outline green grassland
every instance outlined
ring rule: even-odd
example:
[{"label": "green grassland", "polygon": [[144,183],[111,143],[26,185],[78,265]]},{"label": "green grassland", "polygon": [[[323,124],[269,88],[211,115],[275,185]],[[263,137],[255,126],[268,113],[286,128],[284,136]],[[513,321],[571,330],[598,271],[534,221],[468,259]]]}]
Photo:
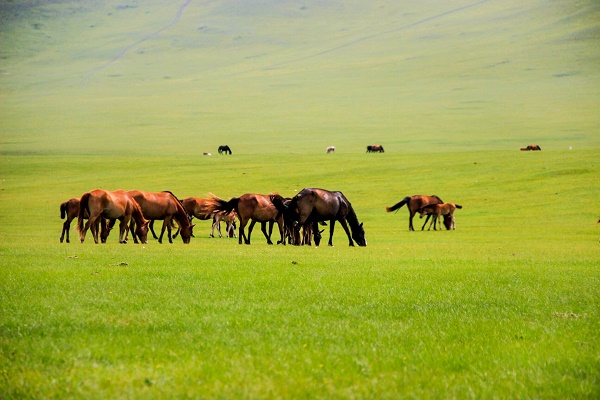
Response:
[{"label": "green grassland", "polygon": [[[414,2],[262,1],[258,2],[58,1],[2,1],[0,14],[0,398],[598,398],[600,394],[600,246],[599,83],[599,7],[594,1],[426,1]],[[344,191],[365,227],[368,247],[350,247],[338,223],[332,247],[269,246],[257,228],[250,245],[239,246],[236,239],[209,239],[210,223],[198,220],[191,243],[119,245],[113,232],[107,244],[79,243],[73,228],[70,244],[60,244],[59,203],[96,188],[170,190],[180,197],[216,195],[227,198],[249,192],[293,195],[306,186]],[[387,214],[384,208],[411,194],[435,194],[458,205],[455,231],[408,231],[407,210]],[[385,154],[364,154],[366,144],[383,143]],[[233,156],[216,156],[217,145],[230,144]],[[520,152],[519,147],[539,143],[542,152]],[[324,154],[329,144],[337,146],[336,154]]]}]

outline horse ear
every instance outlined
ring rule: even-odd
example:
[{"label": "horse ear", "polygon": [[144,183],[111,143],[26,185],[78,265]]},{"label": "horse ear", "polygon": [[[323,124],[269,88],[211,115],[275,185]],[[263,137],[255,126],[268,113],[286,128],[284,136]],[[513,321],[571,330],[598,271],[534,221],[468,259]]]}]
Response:
[{"label": "horse ear", "polygon": [[360,227],[363,227],[363,223],[360,223]]},{"label": "horse ear", "polygon": [[191,223],[190,228],[194,228],[192,227],[196,226],[196,224],[192,224]]}]

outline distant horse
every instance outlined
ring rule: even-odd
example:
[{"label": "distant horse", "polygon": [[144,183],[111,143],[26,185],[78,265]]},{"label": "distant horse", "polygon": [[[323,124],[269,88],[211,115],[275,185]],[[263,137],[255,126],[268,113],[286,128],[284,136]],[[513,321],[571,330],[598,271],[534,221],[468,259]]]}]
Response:
[{"label": "distant horse", "polygon": [[[261,229],[266,239],[268,244],[273,244],[270,237],[271,235],[266,230],[266,222],[270,222],[272,230],[272,223],[277,221],[281,237],[281,241],[285,246],[283,227],[283,216],[271,201],[269,195],[253,194],[245,194],[239,197],[235,197],[227,201],[214,196],[212,199],[212,204],[211,208],[213,212],[220,212],[229,213],[233,210],[236,212],[240,221],[238,238],[240,243],[250,244],[250,238],[252,230],[256,222],[261,222]],[[249,227],[247,237],[244,230],[250,220],[252,220]]]},{"label": "distant horse", "polygon": [[[430,204],[440,204],[444,202],[436,195],[429,196],[417,195],[412,196],[407,196],[402,200],[396,204],[390,207],[386,207],[386,212],[391,212],[396,210],[400,208],[406,204],[409,211],[409,230],[414,231],[413,223],[413,219],[418,210],[423,207]],[[423,231],[425,225],[429,219],[429,215],[422,228]]]},{"label": "distant horse", "polygon": [[218,152],[221,156],[223,154],[227,154],[231,155],[233,153],[228,145],[222,145],[218,147]]},{"label": "distant horse", "polygon": [[[318,222],[330,221],[330,235],[328,245],[333,247],[332,240],[336,220],[339,221],[346,233],[349,241],[349,246],[354,246],[354,241],[360,246],[367,246],[363,225],[359,223],[355,212],[347,198],[339,190],[334,192],[316,188],[305,188],[292,198],[291,202],[287,206],[277,201],[274,202],[282,212],[292,216],[292,217],[301,227],[308,223],[312,223],[313,233],[318,232]],[[318,245],[317,240],[315,236],[315,244]]]},{"label": "distant horse", "polygon": [[214,237],[214,229],[217,228],[218,234],[221,239],[223,237],[221,231],[220,226],[220,222],[223,221],[226,223],[226,236],[230,238],[234,238],[237,236],[235,232],[236,228],[236,221],[237,217],[234,211],[230,212],[232,213],[227,214],[223,213],[213,213],[213,220],[211,232],[210,237]]},{"label": "distant horse", "polygon": [[158,240],[161,243],[166,228],[169,241],[172,244],[171,225],[173,219],[179,224],[182,239],[185,244],[189,244],[191,238],[193,225],[191,223],[185,210],[180,202],[173,193],[168,191],[158,192],[145,192],[137,190],[132,190],[127,193],[134,198],[140,206],[146,219],[153,220],[163,220],[163,223],[160,236]]},{"label": "distant horse", "polygon": [[538,145],[528,145],[527,147],[521,148],[519,149],[522,151],[541,151],[541,147]]},{"label": "distant horse", "polygon": [[[454,213],[455,209],[462,209],[462,206],[454,203],[445,203],[441,204],[432,204],[422,207],[419,211],[421,219],[426,215],[432,215],[433,217],[428,230],[430,230],[432,224],[436,231],[436,222],[441,216],[448,217],[450,222],[450,227],[446,226],[448,230],[452,229],[453,230],[457,227],[455,226]],[[441,228],[441,220],[440,222],[440,230]]]},{"label": "distant horse", "polygon": [[382,145],[369,145],[368,144],[366,153],[376,152],[383,153],[384,151],[384,149]]},{"label": "distant horse", "polygon": [[[117,218],[120,222],[120,230],[119,243],[127,243],[128,225],[131,220],[136,221],[136,229],[135,233],[143,243],[147,243],[148,221],[144,217],[141,209],[139,205],[127,192],[120,190],[110,192],[101,189],[97,189],[83,194],[80,200],[80,204],[78,216],[78,223],[77,227],[80,233],[80,242],[84,242],[87,230],[91,228],[95,243],[98,243],[98,225],[97,221],[101,218],[105,218],[111,221],[111,226]],[[87,211],[89,218],[84,228],[83,220]]]},{"label": "distant horse", "polygon": [[326,148],[326,152],[327,154],[331,153],[335,153],[336,148],[334,146],[330,146]]}]

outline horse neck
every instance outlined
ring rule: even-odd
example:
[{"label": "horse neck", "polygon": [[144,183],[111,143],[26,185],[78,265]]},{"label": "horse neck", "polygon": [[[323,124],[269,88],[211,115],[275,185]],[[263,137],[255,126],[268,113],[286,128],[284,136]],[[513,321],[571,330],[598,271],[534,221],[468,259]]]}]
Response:
[{"label": "horse neck", "polygon": [[189,221],[187,213],[183,207],[179,202],[180,201],[176,200],[176,210],[175,217],[182,227],[185,227],[190,226],[190,221]]},{"label": "horse neck", "polygon": [[133,205],[132,216],[137,224],[140,226],[145,223],[147,222],[143,215],[141,208],[138,203],[134,200],[132,202]]},{"label": "horse neck", "polygon": [[360,225],[357,216],[355,212],[350,204],[348,204],[348,213],[346,217],[346,219],[350,227],[353,232],[356,232]]}]

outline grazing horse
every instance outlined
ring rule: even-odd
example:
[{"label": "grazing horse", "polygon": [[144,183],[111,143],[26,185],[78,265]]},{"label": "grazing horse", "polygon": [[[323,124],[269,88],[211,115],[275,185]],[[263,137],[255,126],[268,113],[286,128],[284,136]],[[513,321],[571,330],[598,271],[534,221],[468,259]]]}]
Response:
[{"label": "grazing horse", "polygon": [[[245,194],[239,197],[235,197],[227,201],[214,196],[212,200],[211,208],[213,212],[223,212],[227,214],[234,210],[238,216],[240,221],[238,238],[240,243],[250,244],[250,238],[252,230],[256,222],[261,222],[261,230],[266,238],[269,245],[273,244],[270,237],[271,235],[266,230],[266,222],[270,222],[271,230],[273,222],[277,222],[281,237],[281,241],[285,246],[283,227],[283,216],[275,206],[268,195],[254,194]],[[247,237],[244,230],[250,220],[252,220],[249,227]]]},{"label": "grazing horse", "polygon": [[221,156],[223,154],[227,154],[231,155],[233,153],[228,145],[222,145],[218,147],[218,152]]},{"label": "grazing horse", "polygon": [[171,224],[174,218],[179,225],[182,239],[185,244],[189,244],[191,238],[193,225],[192,225],[184,208],[174,194],[168,191],[158,192],[145,192],[137,190],[133,190],[128,192],[139,204],[146,219],[153,220],[163,220],[163,223],[160,236],[158,240],[161,243],[166,228],[169,243],[172,243]]},{"label": "grazing horse", "polygon": [[[340,191],[328,191],[323,189],[313,188],[305,188],[292,198],[291,202],[287,205],[274,199],[274,202],[281,211],[288,214],[289,218],[293,219],[301,226],[312,223],[313,234],[319,232],[318,227],[319,222],[330,221],[330,235],[328,245],[333,247],[332,240],[336,220],[339,221],[346,233],[349,241],[349,246],[354,246],[354,241],[360,246],[367,246],[363,225],[359,222],[355,212],[346,197]],[[315,245],[319,245],[320,239],[315,234]]]},{"label": "grazing horse", "polygon": [[[436,195],[429,196],[417,195],[412,196],[407,196],[402,200],[396,204],[390,207],[386,207],[386,212],[391,212],[396,210],[400,208],[406,204],[409,211],[409,230],[414,232],[413,221],[414,216],[418,211],[419,209],[427,205],[432,204],[440,204],[444,202]],[[429,219],[429,215],[422,228],[423,231],[425,225]]]},{"label": "grazing horse", "polygon": [[541,147],[538,145],[528,145],[528,146],[524,148],[520,148],[521,151],[541,151]]},{"label": "grazing horse", "polygon": [[226,224],[226,233],[227,237],[232,238],[236,237],[235,229],[236,231],[236,222],[237,216],[233,210],[230,214],[221,213],[213,213],[213,220],[211,232],[210,237],[214,237],[214,229],[217,228],[218,234],[221,239],[223,237],[221,232],[220,223],[223,220]]},{"label": "grazing horse", "polygon": [[[421,219],[426,215],[432,215],[433,217],[428,230],[430,230],[432,224],[436,231],[436,222],[441,216],[448,217],[450,222],[450,226],[446,225],[446,227],[449,231],[450,229],[455,230],[454,210],[458,209],[462,209],[462,206],[454,203],[445,203],[441,204],[430,204],[419,209],[420,217]],[[440,223],[440,230],[441,228],[441,221]]]},{"label": "grazing horse", "polygon": [[384,151],[384,149],[382,145],[369,145],[368,144],[366,153],[376,152],[383,153]]},{"label": "grazing horse", "polygon": [[[84,242],[87,230],[91,227],[95,243],[98,243],[98,225],[97,221],[102,218],[110,219],[112,225],[116,219],[120,219],[120,230],[119,243],[127,243],[128,225],[131,220],[135,220],[136,224],[136,228],[135,235],[139,236],[142,243],[147,243],[148,221],[144,217],[141,209],[139,205],[128,193],[123,190],[111,191],[113,192],[97,189],[83,194],[80,200],[80,204],[78,216],[78,223],[77,227],[80,233],[80,242]],[[88,220],[84,227],[83,221],[86,211],[89,216]]]},{"label": "grazing horse", "polygon": [[330,146],[326,148],[326,152],[327,154],[331,153],[335,153],[336,148],[334,146]]}]

